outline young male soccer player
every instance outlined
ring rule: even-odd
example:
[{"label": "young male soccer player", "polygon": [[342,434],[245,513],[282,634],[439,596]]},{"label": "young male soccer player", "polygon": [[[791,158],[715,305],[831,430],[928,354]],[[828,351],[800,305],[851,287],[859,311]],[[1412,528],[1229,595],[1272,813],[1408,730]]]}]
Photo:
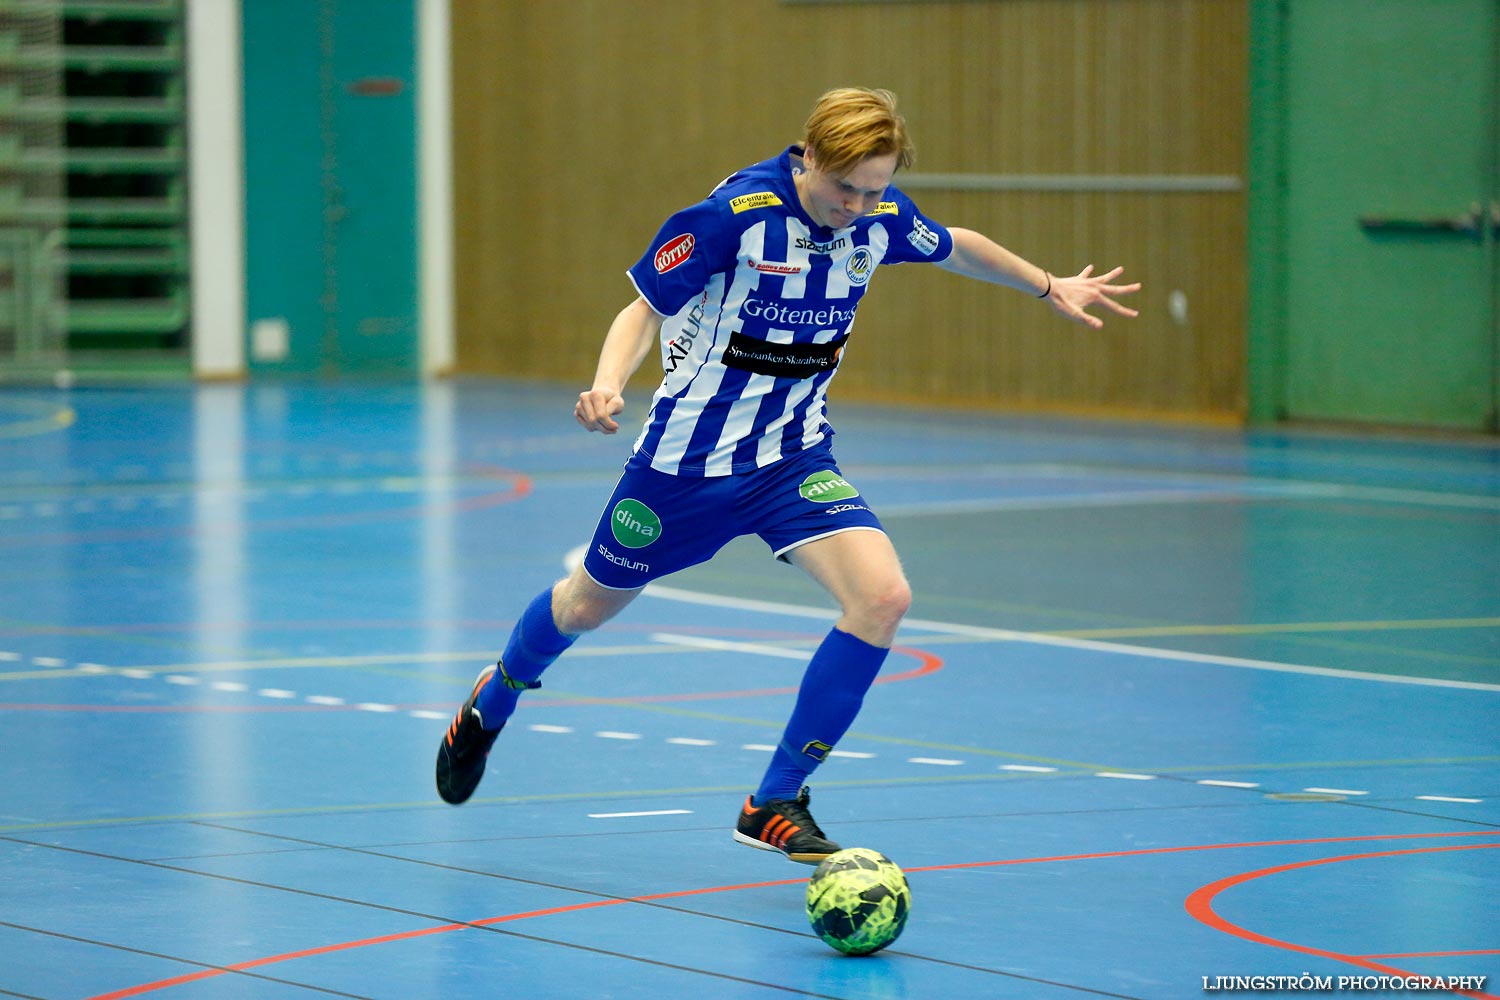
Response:
[{"label": "young male soccer player", "polygon": [[946,227],[925,216],[891,181],[913,156],[904,121],[888,91],[850,88],[824,93],[806,122],[803,142],[727,178],[703,201],[668,218],[645,255],[627,272],[639,295],[612,321],[591,388],[579,395],[574,417],[587,430],[615,434],[627,381],[659,339],[664,375],[639,436],[578,569],[536,596],[520,617],[497,664],[483,671],[441,742],[435,771],[439,793],[450,804],[466,802],[481,779],[489,750],[525,691],[575,640],[625,609],[648,582],[708,559],[733,537],[754,532],[781,558],[803,569],[835,597],[842,614],[810,660],[782,739],[756,791],[747,798],[737,819],[735,840],[812,865],[839,849],[812,820],[805,780],[850,727],[909,607],[910,591],[896,554],[877,517],[834,461],[824,403],[861,299],[878,265],[928,261],[955,273],[1016,288],[1046,301],[1059,313],[1096,329],[1103,321],[1084,310],[1097,305],[1126,317],[1137,313],[1114,300],[1140,286],[1111,284],[1122,269],[1093,277],[1091,266],[1072,277],[1052,275],[973,231]]}]

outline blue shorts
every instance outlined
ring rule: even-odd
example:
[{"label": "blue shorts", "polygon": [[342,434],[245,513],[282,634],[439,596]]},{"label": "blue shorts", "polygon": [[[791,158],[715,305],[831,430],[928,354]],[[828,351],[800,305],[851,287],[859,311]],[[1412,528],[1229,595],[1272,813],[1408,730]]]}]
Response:
[{"label": "blue shorts", "polygon": [[748,473],[711,477],[674,476],[652,469],[644,455],[632,456],[605,508],[584,558],[583,568],[596,583],[611,589],[635,589],[666,575],[708,560],[733,538],[754,533],[764,540],[778,559],[803,543],[848,530],[884,530],[856,488],[842,476],[826,442]]}]

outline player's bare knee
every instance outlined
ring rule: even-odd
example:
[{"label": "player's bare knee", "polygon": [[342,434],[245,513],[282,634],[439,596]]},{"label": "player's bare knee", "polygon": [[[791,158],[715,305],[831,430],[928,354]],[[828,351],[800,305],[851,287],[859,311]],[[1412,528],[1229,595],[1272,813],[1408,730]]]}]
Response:
[{"label": "player's bare knee", "polygon": [[610,591],[599,587],[585,576],[577,573],[559,582],[553,593],[553,609],[554,623],[560,632],[570,635],[578,635],[595,630],[614,617],[637,595],[638,591]]},{"label": "player's bare knee", "polygon": [[885,585],[868,591],[862,594],[857,608],[849,609],[851,619],[858,622],[858,631],[862,638],[880,645],[887,645],[893,639],[901,621],[909,610],[912,598],[911,590],[905,580],[898,578]]}]

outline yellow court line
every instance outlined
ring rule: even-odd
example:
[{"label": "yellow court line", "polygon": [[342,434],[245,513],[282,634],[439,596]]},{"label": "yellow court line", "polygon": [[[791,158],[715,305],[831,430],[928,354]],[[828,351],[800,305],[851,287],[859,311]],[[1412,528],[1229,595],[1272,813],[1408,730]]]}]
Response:
[{"label": "yellow court line", "polygon": [[[420,801],[325,805],[271,809],[44,821],[0,826],[0,834],[63,828],[89,828],[160,823],[183,823],[332,814],[410,810],[449,810],[454,807],[434,799]],[[726,786],[707,786],[649,789],[619,789],[471,798],[466,806],[544,804],[574,801],[678,797],[701,795],[745,794],[753,785],[738,784]],[[819,788],[854,788],[884,785],[938,784],[960,781],[1006,781],[1052,779],[1067,776],[1063,774],[995,774],[945,775],[859,780],[819,781]]]},{"label": "yellow court line", "polygon": [[1206,625],[1152,626],[1061,631],[1046,633],[1061,637],[1098,639],[1177,636],[1226,636],[1266,634],[1416,630],[1500,628],[1500,617],[1478,618],[1345,621]]},{"label": "yellow court line", "polygon": [[1500,756],[1460,756],[1462,757],[1318,761],[1306,761],[1271,763],[1225,764],[1140,768],[1142,772],[1164,775],[1190,773],[1262,771],[1281,771],[1311,769],[1323,770],[1378,767],[1383,768],[1469,764],[1480,764],[1500,762]]}]

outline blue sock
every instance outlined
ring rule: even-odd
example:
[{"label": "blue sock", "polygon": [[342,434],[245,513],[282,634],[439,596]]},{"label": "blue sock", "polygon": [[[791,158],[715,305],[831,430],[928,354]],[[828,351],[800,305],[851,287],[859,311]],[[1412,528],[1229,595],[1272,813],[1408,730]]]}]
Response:
[{"label": "blue sock", "polygon": [[805,673],[791,717],[752,803],[758,807],[773,799],[795,799],[805,779],[823,761],[857,716],[864,697],[877,675],[889,651],[868,643],[835,627],[827,636],[815,653]]},{"label": "blue sock", "polygon": [[[548,588],[531,601],[514,627],[500,660],[505,674],[514,681],[528,683],[536,682],[544,670],[575,642],[577,637],[558,632],[552,613],[552,588]],[[498,729],[515,711],[521,690],[507,686],[497,672],[496,677],[482,689],[475,705],[487,729]]]}]

